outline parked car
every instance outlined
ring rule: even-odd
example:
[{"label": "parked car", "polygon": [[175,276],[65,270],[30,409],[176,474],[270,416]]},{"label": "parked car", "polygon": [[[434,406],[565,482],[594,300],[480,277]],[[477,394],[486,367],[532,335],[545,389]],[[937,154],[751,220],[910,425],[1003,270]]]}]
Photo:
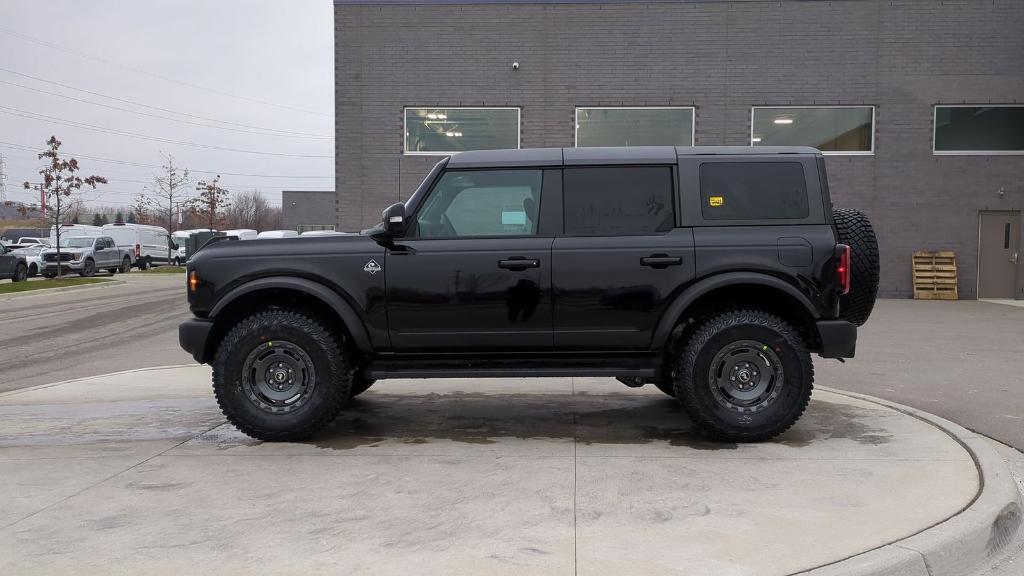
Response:
[{"label": "parked car", "polygon": [[169,249],[172,240],[166,229],[158,226],[136,224],[116,223],[104,225],[102,229],[104,234],[113,238],[118,247],[131,255],[132,265],[141,270],[145,270],[153,266],[171,264],[177,266],[184,260],[178,257],[177,249]]},{"label": "parked car", "polygon": [[240,240],[252,240],[258,238],[258,231],[251,229],[235,229],[231,230],[227,230],[220,232],[225,236],[234,237]]},{"label": "parked car", "polygon": [[210,229],[190,229],[186,230],[179,230],[172,233],[171,236],[172,240],[177,247],[176,252],[179,264],[185,262],[187,258],[187,246],[189,238],[192,233],[203,232],[210,232]]},{"label": "parked car", "polygon": [[0,279],[10,279],[14,282],[20,282],[26,280],[28,276],[28,268],[25,256],[18,254],[10,249],[0,240]]},{"label": "parked car", "polygon": [[263,231],[258,233],[257,239],[267,239],[290,238],[299,236],[298,232],[293,230],[273,230],[271,231]]},{"label": "parked car", "polygon": [[[118,247],[111,236],[72,236],[60,238],[60,269],[62,273],[75,272],[84,277],[91,277],[99,270],[105,269],[112,274],[118,272],[127,273],[131,267],[131,253]],[[57,275],[58,267],[58,248],[46,248],[41,253],[44,277],[51,278]]]},{"label": "parked car", "polygon": [[15,249],[10,252],[25,257],[28,270],[28,277],[35,277],[41,272],[42,268],[41,252],[50,246],[44,244],[35,244],[24,247]]},{"label": "parked car", "polygon": [[812,353],[835,360],[854,357],[857,329],[872,312],[878,286],[879,252],[869,219],[857,210],[832,209],[822,152],[806,147],[665,147],[493,150],[460,153],[438,163],[407,202],[386,208],[381,223],[364,236],[301,238],[280,243],[220,242],[208,245],[188,261],[187,295],[194,316],[179,327],[179,343],[199,362],[212,364],[215,396],[228,420],[244,433],[265,440],[294,440],[310,436],[331,422],[350,399],[383,378],[563,376],[610,376],[632,387],[652,384],[676,400],[707,437],[735,442],[768,440],[790,428],[805,410],[813,388]]}]

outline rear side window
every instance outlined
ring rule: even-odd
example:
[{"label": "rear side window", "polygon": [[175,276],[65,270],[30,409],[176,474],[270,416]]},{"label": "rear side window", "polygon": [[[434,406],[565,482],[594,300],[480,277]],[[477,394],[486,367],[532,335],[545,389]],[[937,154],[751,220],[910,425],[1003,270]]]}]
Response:
[{"label": "rear side window", "polygon": [[809,216],[807,189],[802,164],[798,162],[711,162],[701,164],[699,171],[703,218],[710,220],[747,220],[802,219]]},{"label": "rear side window", "polygon": [[565,235],[638,235],[653,234],[670,230],[674,225],[673,194],[673,180],[670,166],[626,166],[620,167],[565,168],[564,173],[564,217]]}]

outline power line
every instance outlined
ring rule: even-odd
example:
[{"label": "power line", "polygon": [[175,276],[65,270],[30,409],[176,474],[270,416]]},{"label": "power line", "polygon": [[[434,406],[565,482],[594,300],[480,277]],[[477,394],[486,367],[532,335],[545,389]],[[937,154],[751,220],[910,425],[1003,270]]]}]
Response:
[{"label": "power line", "polygon": [[[320,139],[333,139],[333,136],[318,134],[283,130],[222,120],[206,117],[142,103],[85,89],[27,74],[6,68],[0,66],[0,71],[36,81],[61,87],[67,89],[140,107],[178,115],[190,118],[237,127],[276,133],[282,135]],[[0,81],[5,83],[40,92],[98,105],[110,107],[106,105],[47,91],[37,88],[25,86],[8,81]]]},{"label": "power line", "polygon": [[[188,170],[194,173],[205,174],[238,176],[264,178],[291,179],[334,179],[334,175],[297,175],[275,174],[242,173],[208,170],[190,169]],[[162,169],[162,166],[158,165],[80,154],[68,151],[62,153],[80,158],[109,163],[153,169]],[[0,147],[38,153],[38,148],[28,145],[0,141]]]},{"label": "power line", "polygon": [[105,104],[31,87],[7,81],[0,79],[1,83],[50,95],[98,106],[109,109],[126,112],[143,116],[176,122],[189,125],[264,136],[328,140],[333,138],[325,136],[305,136],[286,134],[278,134],[253,130],[208,124],[153,114]]},{"label": "power line", "polygon": [[170,139],[93,125],[8,107],[0,106],[0,112],[10,115],[38,121],[46,121],[73,127],[101,132],[114,135],[158,142],[221,151],[261,155],[302,158],[333,158],[333,155],[294,154],[231,148]]},{"label": "power line", "polygon": [[68,53],[83,58],[99,62],[167,82],[178,84],[192,88],[201,90],[258,104],[314,115],[330,117],[331,114],[275,103],[235,94],[160,75],[149,71],[137,68],[73,49],[54,43],[36,38],[7,28],[0,27],[0,32],[5,33],[36,44]]}]

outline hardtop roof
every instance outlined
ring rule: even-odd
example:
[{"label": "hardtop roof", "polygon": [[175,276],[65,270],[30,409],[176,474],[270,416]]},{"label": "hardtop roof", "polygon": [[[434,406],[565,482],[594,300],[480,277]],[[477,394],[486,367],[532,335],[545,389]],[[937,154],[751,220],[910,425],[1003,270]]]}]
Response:
[{"label": "hardtop roof", "polygon": [[466,151],[452,154],[448,163],[448,168],[462,168],[544,166],[612,164],[660,164],[675,163],[679,157],[690,156],[726,155],[734,156],[815,155],[821,155],[820,151],[812,147],[792,146],[704,146],[682,147],[660,146],[639,146],[633,147],[551,148],[536,148]]}]

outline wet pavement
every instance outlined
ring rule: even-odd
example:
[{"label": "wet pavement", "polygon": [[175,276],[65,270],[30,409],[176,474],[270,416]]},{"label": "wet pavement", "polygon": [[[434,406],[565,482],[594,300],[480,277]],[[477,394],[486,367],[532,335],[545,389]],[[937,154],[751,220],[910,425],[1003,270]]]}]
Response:
[{"label": "wet pavement", "polygon": [[869,402],[818,390],[804,419],[775,442],[743,445],[708,442],[698,436],[675,402],[652,388],[628,389],[613,380],[599,378],[383,381],[359,398],[330,428],[309,443],[260,443],[225,425],[211,393],[207,366],[123,373],[0,395],[0,574],[213,574],[404,574],[413,573],[486,574],[787,574],[839,560],[918,532],[960,511],[978,492],[978,473],[968,452],[944,432],[923,421]]}]

